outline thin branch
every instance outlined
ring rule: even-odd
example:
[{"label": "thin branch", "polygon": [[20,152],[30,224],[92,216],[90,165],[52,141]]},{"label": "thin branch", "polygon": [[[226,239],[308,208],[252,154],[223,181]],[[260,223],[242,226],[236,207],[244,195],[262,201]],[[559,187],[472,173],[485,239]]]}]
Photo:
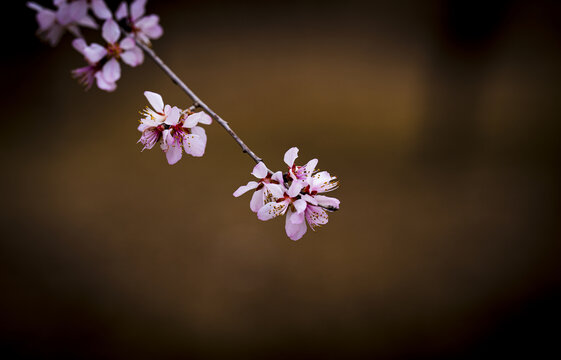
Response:
[{"label": "thin branch", "polygon": [[152,49],[137,39],[136,43],[170,78],[173,82],[183,90],[192,100],[194,104],[191,108],[195,108],[200,107],[224,128],[228,133],[239,145],[244,153],[246,153],[257,163],[263,160],[255,154],[239,137],[230,127],[226,121],[224,120],[217,114],[196,95],[156,54]]}]

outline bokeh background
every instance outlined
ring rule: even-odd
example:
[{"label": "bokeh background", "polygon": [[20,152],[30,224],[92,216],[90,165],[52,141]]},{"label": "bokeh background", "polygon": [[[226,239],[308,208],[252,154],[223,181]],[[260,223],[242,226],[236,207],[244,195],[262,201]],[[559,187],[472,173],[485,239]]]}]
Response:
[{"label": "bokeh background", "polygon": [[[429,358],[499,358],[519,354],[541,359],[546,353],[559,355],[561,282],[559,137],[561,108],[561,7],[557,1],[439,1],[378,2],[330,1],[239,2],[207,1],[149,1],[148,12],[159,14],[166,34],[153,45],[162,58],[274,169],[283,169],[282,156],[289,147],[299,146],[301,163],[319,157],[319,167],[340,177],[342,185],[333,195],[341,200],[341,210],[331,215],[329,224],[293,243],[284,233],[284,219],[260,222],[249,209],[249,195],[236,200],[231,193],[249,180],[253,163],[217,124],[207,127],[208,145],[204,159],[186,157],[170,167],[159,149],[140,153],[137,112],[145,106],[144,89],[163,94],[165,102],[187,107],[191,103],[149,59],[138,69],[125,68],[116,92],[109,94],[94,88],[86,93],[70,75],[70,70],[84,65],[82,57],[71,48],[69,35],[53,50],[34,37],[36,26],[33,12],[19,2],[4,19],[2,62],[2,190],[0,258],[0,318],[1,352],[8,358],[140,359]],[[89,41],[98,41],[96,32],[85,32]]]}]

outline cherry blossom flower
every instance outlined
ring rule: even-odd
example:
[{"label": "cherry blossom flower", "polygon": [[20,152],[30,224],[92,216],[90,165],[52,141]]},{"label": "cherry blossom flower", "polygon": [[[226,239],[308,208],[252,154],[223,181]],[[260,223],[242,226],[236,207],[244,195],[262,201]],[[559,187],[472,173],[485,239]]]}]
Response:
[{"label": "cherry blossom flower", "polygon": [[96,43],[77,50],[81,52],[89,63],[89,67],[82,68],[74,70],[74,75],[87,80],[83,81],[91,86],[90,80],[92,71],[97,82],[97,86],[101,89],[109,92],[116,89],[116,82],[121,76],[120,60],[133,67],[140,65],[143,61],[143,54],[141,49],[137,47],[133,39],[129,38],[125,38],[119,43],[118,41],[121,35],[119,27],[113,19],[107,19],[103,25],[102,30],[102,37],[106,40],[107,44],[105,47]]},{"label": "cherry blossom flower", "polygon": [[293,147],[286,152],[284,156],[284,161],[289,167],[288,174],[293,181],[297,181],[304,185],[305,185],[308,178],[313,172],[318,163],[318,159],[313,159],[309,161],[306,165],[302,166],[297,166],[294,164],[295,160],[298,156],[299,148]]},{"label": "cherry blossom flower", "polygon": [[153,109],[147,108],[143,111],[145,118],[141,119],[141,123],[137,129],[143,133],[138,141],[145,145],[143,149],[151,149],[157,142],[161,140],[161,148],[165,152],[168,163],[172,165],[176,163],[181,159],[183,150],[187,153],[195,157],[200,157],[204,155],[207,139],[205,130],[197,124],[211,124],[212,120],[209,115],[203,112],[193,113],[185,112],[175,106],[165,105],[161,96],[155,92],[145,91],[145,95]]},{"label": "cherry blossom flower", "polygon": [[53,10],[45,8],[34,2],[28,2],[26,5],[37,12],[36,17],[39,27],[37,34],[41,39],[47,42],[52,46],[56,46],[66,31],[70,32],[77,37],[81,37],[79,26],[95,29],[99,28],[94,19],[87,14],[88,8],[86,1],[76,1],[69,3],[65,0],[55,0],[54,3],[58,10]]},{"label": "cherry blossom flower", "polygon": [[152,15],[144,16],[145,10],[146,0],[136,0],[129,7],[126,2],[122,2],[119,6],[115,14],[116,19],[128,30],[132,33],[134,37],[145,44],[150,45],[150,39],[157,39],[162,36],[163,30],[159,23],[159,17],[156,15]]},{"label": "cherry blossom flower", "polygon": [[263,162],[259,162],[254,168],[251,174],[260,180],[258,181],[250,181],[245,185],[240,186],[233,194],[236,198],[249,191],[255,189],[250,202],[250,209],[256,213],[264,206],[266,202],[271,201],[272,197],[276,199],[283,196],[284,192],[283,178],[281,170],[273,174],[265,165]]}]

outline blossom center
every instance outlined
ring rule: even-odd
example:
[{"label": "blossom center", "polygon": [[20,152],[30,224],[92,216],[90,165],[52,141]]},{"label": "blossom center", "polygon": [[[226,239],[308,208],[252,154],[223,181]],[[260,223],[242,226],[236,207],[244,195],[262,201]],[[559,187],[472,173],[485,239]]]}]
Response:
[{"label": "blossom center", "polygon": [[112,57],[119,58],[123,50],[122,49],[119,45],[120,44],[108,44],[107,46],[107,50],[108,56]]}]

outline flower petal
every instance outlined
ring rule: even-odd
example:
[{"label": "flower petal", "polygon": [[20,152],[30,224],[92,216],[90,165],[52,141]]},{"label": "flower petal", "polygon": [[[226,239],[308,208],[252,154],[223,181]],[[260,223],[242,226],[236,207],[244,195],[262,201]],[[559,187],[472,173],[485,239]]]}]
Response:
[{"label": "flower petal", "polygon": [[259,190],[255,191],[252,196],[250,203],[250,208],[254,213],[258,213],[258,212],[264,205],[264,193],[263,188]]},{"label": "flower petal", "polygon": [[159,113],[163,113],[164,111],[164,103],[162,97],[158,94],[154,92],[148,91],[144,91],[144,95],[154,110]]},{"label": "flower petal", "polygon": [[118,24],[111,18],[106,20],[102,27],[102,36],[108,43],[113,44],[117,42],[120,36],[120,30]]},{"label": "flower petal", "polygon": [[141,17],[143,14],[144,16],[145,10],[146,0],[135,0],[130,6],[130,14],[133,21],[135,21]]},{"label": "flower petal", "polygon": [[250,181],[246,184],[248,185],[243,185],[238,188],[233,194],[234,197],[238,197],[250,190],[255,189],[258,185],[258,183],[254,181]]},{"label": "flower petal", "polygon": [[270,202],[261,207],[257,213],[258,219],[265,221],[269,220],[280,215],[283,215],[286,211],[288,207],[288,203],[285,201],[279,203],[275,202]]},{"label": "flower petal", "polygon": [[87,46],[86,41],[82,38],[75,38],[72,42],[72,46],[79,52],[84,55],[86,54],[84,53]]},{"label": "flower petal", "polygon": [[121,74],[121,70],[119,62],[115,59],[114,58],[110,60],[102,67],[103,77],[109,82],[115,82],[120,78]]},{"label": "flower petal", "polygon": [[302,214],[305,211],[307,206],[307,202],[305,200],[301,199],[294,201],[293,204],[296,210],[297,215],[298,214]]},{"label": "flower petal", "polygon": [[137,47],[135,47],[131,50],[126,51],[120,55],[123,62],[132,67],[135,67],[143,63],[144,58],[142,50]]},{"label": "flower petal", "polygon": [[43,31],[51,27],[55,23],[56,17],[55,12],[51,11],[52,10],[43,9],[36,14],[36,19],[38,23],[40,32],[41,31]]},{"label": "flower petal", "polygon": [[112,17],[112,15],[104,0],[91,0],[91,7],[95,15],[100,19],[108,19]]},{"label": "flower petal", "polygon": [[107,52],[107,50],[102,46],[96,43],[92,43],[92,44],[86,47],[83,52],[86,59],[92,63],[96,63],[106,56]]},{"label": "flower petal", "polygon": [[114,91],[116,88],[116,83],[114,82],[110,82],[103,78],[102,72],[97,72],[95,75],[97,86],[101,89],[110,92]]},{"label": "flower petal", "polygon": [[323,207],[329,207],[337,209],[339,209],[340,203],[338,199],[331,197],[321,195],[317,195],[313,197],[317,202],[317,204]]},{"label": "flower petal", "polygon": [[189,134],[184,136],[183,143],[184,148],[186,153],[191,155],[195,157],[200,157],[204,155],[206,144],[206,139],[198,135],[193,134]]},{"label": "flower petal", "polygon": [[167,117],[165,121],[164,122],[169,125],[173,125],[172,126],[177,124],[180,118],[181,112],[181,110],[175,106],[168,111],[166,111]]},{"label": "flower petal", "polygon": [[166,152],[166,158],[169,164],[172,165],[178,162],[182,157],[182,151],[181,147],[176,144],[172,144],[168,149]]},{"label": "flower petal", "polygon": [[290,239],[295,241],[301,239],[307,231],[306,221],[302,221],[298,223],[291,221],[294,216],[300,217],[298,214],[291,215],[291,210],[289,210],[289,214],[287,216],[285,226],[285,230],[287,235]]},{"label": "flower petal", "polygon": [[285,190],[283,185],[277,184],[272,184],[268,183],[270,184],[264,184],[264,186],[272,195],[275,200],[279,198],[283,197]]},{"label": "flower petal", "polygon": [[293,147],[286,152],[284,156],[284,162],[290,167],[292,167],[294,164],[295,159],[298,157],[298,153],[299,149],[297,147]]},{"label": "flower petal", "polygon": [[81,19],[77,21],[77,24],[81,26],[86,27],[93,29],[98,29],[98,27],[99,27],[97,23],[91,16],[87,15]]},{"label": "flower petal", "polygon": [[124,1],[122,2],[121,2],[115,13],[115,18],[118,20],[120,20],[127,17],[128,15],[128,7],[126,2]]},{"label": "flower petal", "polygon": [[135,22],[136,27],[141,29],[142,31],[143,29],[152,27],[158,24],[159,22],[159,17],[156,15],[150,15],[143,17]]},{"label": "flower petal", "polygon": [[310,205],[306,208],[305,215],[307,221],[312,229],[312,231],[316,227],[326,224],[328,221],[328,216],[325,210],[317,206]]},{"label": "flower petal", "polygon": [[293,181],[289,189],[288,188],[287,194],[291,197],[296,197],[300,192],[303,187],[303,185],[301,182]]},{"label": "flower petal", "polygon": [[130,50],[136,47],[136,44],[133,38],[131,37],[126,37],[120,42],[119,46],[124,50]]},{"label": "flower petal", "polygon": [[212,120],[205,112],[201,111],[190,115],[186,117],[183,127],[190,128],[194,127],[195,126],[199,123],[206,124],[211,124]]},{"label": "flower petal", "polygon": [[257,178],[261,179],[266,177],[269,171],[265,164],[262,161],[255,165],[251,174],[255,176]]},{"label": "flower petal", "polygon": [[157,39],[161,37],[163,34],[163,28],[158,24],[149,27],[145,27],[141,29],[144,34],[148,37],[153,39]]}]

